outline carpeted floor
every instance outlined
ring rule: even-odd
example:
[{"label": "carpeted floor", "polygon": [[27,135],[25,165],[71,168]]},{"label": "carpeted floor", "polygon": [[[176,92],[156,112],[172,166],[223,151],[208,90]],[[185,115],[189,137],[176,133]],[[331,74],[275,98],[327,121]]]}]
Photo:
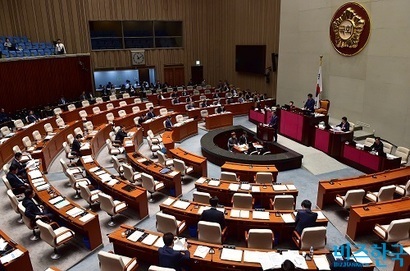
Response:
[{"label": "carpeted floor", "polygon": [[[57,262],[50,259],[52,248],[41,240],[35,241],[28,240],[32,233],[25,225],[16,223],[18,215],[10,208],[8,203],[0,207],[2,218],[0,222],[0,228],[12,237],[17,243],[21,244],[30,251],[30,257],[35,270],[44,270],[48,267],[54,265],[63,270],[77,271],[82,270],[99,270],[96,250],[91,252],[84,247],[81,236],[77,236],[75,241],[65,246],[61,250],[63,256]],[[318,180],[356,176],[363,173],[340,163],[332,158],[313,148],[304,146],[279,135],[278,141],[279,143],[304,155],[302,168],[278,173],[278,182],[293,182],[299,190],[299,195],[297,199],[297,209],[303,199],[308,199],[316,203]],[[332,206],[323,211],[329,220],[327,235],[328,242],[327,247],[331,249],[348,241],[345,237],[347,223],[345,219],[346,213],[336,206]],[[155,214],[159,209],[159,203],[166,199],[167,195],[160,194],[156,196],[156,203],[149,203],[149,217],[141,222],[134,211],[129,209],[123,215],[116,218],[117,226],[123,223],[134,225],[151,230],[155,230]],[[74,199],[74,190],[66,185],[68,181],[64,174],[58,161],[63,155],[62,152],[51,166],[48,176],[53,185],[64,195],[75,201],[83,207],[88,208],[87,202],[81,199]],[[116,229],[108,226],[109,216],[97,208],[95,211],[99,214],[103,241],[103,250],[111,250],[112,246],[108,241],[106,235]],[[184,140],[180,146],[191,152],[201,155],[200,138],[207,132],[199,128],[198,135]],[[96,159],[100,164],[115,174],[106,148],[103,148]],[[192,194],[194,190],[194,178],[188,178],[183,184],[183,198],[192,199]],[[234,117],[234,125],[242,125],[256,132],[256,126],[248,121],[246,116]],[[359,239],[358,243],[362,243],[369,246],[378,240],[372,233]],[[208,162],[208,176],[218,178],[220,174],[220,168]],[[139,150],[146,156],[150,158],[151,154],[145,141]],[[380,268],[380,270],[392,270],[392,260],[386,259],[386,268]],[[142,265],[139,270],[146,270],[148,266]],[[290,243],[281,245],[281,247],[291,247]],[[5,197],[5,188],[0,191]],[[236,244],[244,246],[244,241]]]}]

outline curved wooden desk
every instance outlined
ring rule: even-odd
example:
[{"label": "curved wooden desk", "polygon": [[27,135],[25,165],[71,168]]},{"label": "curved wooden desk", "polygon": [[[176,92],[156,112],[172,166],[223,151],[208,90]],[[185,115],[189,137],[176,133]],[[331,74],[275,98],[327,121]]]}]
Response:
[{"label": "curved wooden desk", "polygon": [[[206,271],[210,270],[215,271],[229,270],[246,271],[260,271],[262,266],[258,263],[253,263],[244,261],[244,258],[239,262],[230,261],[221,259],[221,254],[224,246],[215,244],[197,241],[188,239],[188,248],[190,252],[190,260],[189,262],[190,270],[201,271]],[[158,265],[159,254],[158,253],[158,243],[163,234],[162,233],[143,230],[144,234],[148,234],[147,236],[153,237],[154,243],[151,245],[143,244],[144,240],[133,242],[122,236],[127,233],[135,231],[134,227],[126,225],[120,225],[122,226],[108,235],[109,241],[113,243],[115,253],[130,257],[138,255],[138,260],[150,264]],[[198,246],[205,246],[213,249],[216,254],[207,254],[204,258],[193,256]],[[246,251],[274,252],[275,250],[254,249],[241,247],[237,247],[234,249]],[[307,270],[318,270],[314,262],[315,261],[306,261],[308,268]],[[329,253],[325,248],[314,252],[318,255]],[[363,270],[369,271],[374,269],[374,265],[365,266]]]},{"label": "curved wooden desk", "polygon": [[410,176],[410,167],[406,167],[402,168],[380,172],[375,174],[364,175],[356,177],[350,178],[326,180],[323,180],[318,183],[317,206],[322,209],[326,208],[327,206],[335,203],[336,194],[345,195],[348,190],[357,189],[363,189],[366,191],[377,191],[383,186],[394,184],[405,184],[409,180]]},{"label": "curved wooden desk", "polygon": [[[225,218],[228,229],[227,233],[238,238],[243,238],[243,236],[245,231],[253,228],[264,228],[270,229],[274,232],[275,236],[281,236],[279,241],[291,238],[292,233],[295,227],[295,223],[287,223],[282,219],[281,214],[293,214],[293,211],[289,210],[266,210],[265,212],[269,214],[267,219],[257,219],[252,216],[259,213],[254,209],[248,209],[249,213],[249,218],[235,218],[230,216],[234,208],[229,207],[225,207]],[[197,225],[201,214],[201,206],[209,206],[207,205],[190,201],[183,201],[189,203],[188,207],[185,209],[181,209],[174,206],[175,203],[180,200],[175,198],[169,197],[170,205],[165,204],[166,201],[160,204],[160,209],[165,213],[175,216],[177,220],[185,220],[188,225]],[[316,223],[319,226],[326,226],[329,221],[325,218],[323,219],[318,219]]]},{"label": "curved wooden desk", "polygon": [[[65,226],[69,228],[78,234],[83,235],[84,237],[85,246],[89,249],[92,250],[96,248],[102,244],[101,228],[99,222],[98,214],[95,213],[89,210],[85,210],[80,206],[68,198],[62,196],[60,192],[58,191],[48,182],[47,177],[38,170],[37,171],[42,175],[41,178],[43,178],[45,182],[49,183],[50,187],[48,190],[38,191],[33,184],[33,180],[30,175],[33,171],[28,172],[28,178],[31,186],[35,192],[37,197],[55,216],[63,221]],[[58,208],[49,201],[59,196],[63,198],[68,201],[68,205],[61,208]],[[84,214],[87,216],[79,215],[73,217],[67,214],[67,212],[75,207],[84,211]],[[84,218],[88,219],[84,223]],[[86,217],[89,215],[89,218]]]},{"label": "curved wooden desk", "polygon": [[156,113],[156,117],[153,119],[148,120],[142,123],[141,126],[143,127],[144,131],[144,137],[148,136],[147,135],[147,131],[150,130],[155,134],[157,134],[165,129],[163,123],[167,118],[169,114],[171,117],[172,122],[175,123],[175,116],[178,114],[174,112],[170,113],[170,111],[167,115],[161,116],[160,115]]},{"label": "curved wooden desk", "polygon": [[357,205],[351,207],[350,211],[348,224],[346,233],[352,240],[356,240],[357,236],[371,233],[376,223],[383,225],[388,224],[393,220],[397,219],[410,218],[410,198],[407,197],[396,200],[381,202],[375,204]]},{"label": "curved wooden desk", "polygon": [[[13,250],[17,249],[24,253],[19,257],[14,259],[9,262],[3,264],[6,271],[13,271],[20,270],[29,271],[33,271],[33,269],[29,255],[29,251],[25,248],[22,246],[18,244],[7,235],[1,230],[0,231],[0,238],[4,239],[4,241],[8,243],[8,247],[9,245]],[[6,255],[1,255],[2,257]]]},{"label": "curved wooden desk", "polygon": [[[207,181],[201,182],[206,178],[200,178],[195,184],[197,191],[210,193],[211,196],[217,196],[220,204],[227,206],[232,206],[231,200],[234,193],[250,193],[255,200],[255,206],[262,207],[260,208],[270,209],[270,200],[273,200],[275,196],[280,195],[293,195],[295,199],[295,203],[298,195],[298,191],[293,184],[284,184],[280,186],[265,185],[252,183],[251,187],[256,187],[249,190],[244,190],[239,188],[238,191],[230,190],[230,184],[241,184],[238,182],[233,182],[221,180],[219,186],[210,186]],[[274,189],[276,186],[277,190]]]},{"label": "curved wooden desk", "polygon": [[174,126],[172,129],[172,137],[173,141],[178,143],[187,138],[194,135],[198,134],[198,120],[192,120],[188,121],[184,121],[181,125]]},{"label": "curved wooden desk", "polygon": [[167,147],[167,152],[171,158],[176,158],[181,160],[184,161],[187,166],[192,166],[193,168],[193,172],[201,176],[207,176],[207,160],[205,157],[194,154],[185,150],[181,148],[175,148],[168,149]]},{"label": "curved wooden desk", "polygon": [[165,167],[148,159],[143,156],[138,152],[132,153],[127,153],[127,157],[128,161],[132,166],[138,170],[146,173],[152,175],[155,180],[164,182],[165,187],[169,189],[169,193],[174,196],[178,196],[182,195],[181,177],[180,173],[172,170],[166,174],[162,174],[160,171],[165,168]]},{"label": "curved wooden desk", "polygon": [[275,166],[276,165],[261,165],[245,164],[230,162],[225,162],[221,167],[221,171],[235,172],[241,181],[251,182],[255,182],[254,178],[255,178],[257,172],[268,172],[272,173],[273,177],[273,181],[276,182],[278,171]]},{"label": "curved wooden desk", "polygon": [[229,112],[230,113],[215,114],[215,113],[205,117],[205,128],[208,130],[210,130],[222,127],[228,126],[232,126],[233,124],[233,113]]}]

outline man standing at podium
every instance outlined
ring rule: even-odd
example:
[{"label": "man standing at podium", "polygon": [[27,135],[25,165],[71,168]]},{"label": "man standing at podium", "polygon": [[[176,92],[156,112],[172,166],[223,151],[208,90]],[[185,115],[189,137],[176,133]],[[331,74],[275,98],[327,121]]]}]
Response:
[{"label": "man standing at podium", "polygon": [[312,113],[314,112],[315,100],[314,100],[312,95],[310,92],[307,97],[308,97],[307,101],[305,102],[304,109],[305,109],[311,112]]},{"label": "man standing at podium", "polygon": [[277,138],[278,122],[278,116],[276,115],[276,111],[273,110],[272,112],[272,116],[270,121],[269,126],[273,128],[274,130],[274,142],[277,142]]}]

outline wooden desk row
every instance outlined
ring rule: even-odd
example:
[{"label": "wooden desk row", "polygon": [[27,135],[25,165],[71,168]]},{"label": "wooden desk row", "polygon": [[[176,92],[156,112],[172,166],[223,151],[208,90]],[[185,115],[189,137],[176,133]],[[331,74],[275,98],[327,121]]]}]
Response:
[{"label": "wooden desk row", "polygon": [[350,210],[348,225],[346,234],[353,240],[355,240],[361,235],[368,234],[372,232],[375,225],[377,223],[382,225],[386,224],[390,224],[391,221],[397,219],[410,218],[410,198],[404,196],[403,198],[396,200],[380,202],[375,204],[356,205],[351,207]]},{"label": "wooden desk row", "polygon": [[225,162],[221,167],[221,171],[226,171],[236,173],[238,178],[242,181],[249,182],[255,182],[254,178],[257,172],[268,172],[272,173],[274,183],[275,181],[276,183],[278,172],[278,171],[275,166],[276,165],[260,165],[246,164],[230,162]]},{"label": "wooden desk row", "polygon": [[193,119],[195,120],[186,121],[180,125],[175,126],[169,131],[165,131],[162,136],[162,140],[165,148],[169,150],[174,148],[174,143],[178,143],[187,138],[194,135],[198,134],[198,120]]},{"label": "wooden desk row", "polygon": [[[282,219],[281,214],[290,214],[293,216],[293,210],[266,210],[264,213],[268,219],[264,219],[254,218],[255,215],[259,214],[256,209],[249,209],[245,211],[249,211],[248,218],[244,217],[242,218],[231,217],[231,213],[234,208],[229,207],[225,207],[225,214],[226,224],[228,228],[227,235],[232,235],[238,238],[243,238],[244,232],[253,228],[259,228],[272,229],[279,242],[283,240],[291,238],[292,233],[295,227],[295,222],[287,223]],[[189,206],[185,209],[178,208],[175,204],[181,200],[170,197],[167,200],[160,204],[160,209],[165,213],[175,216],[177,220],[185,220],[188,225],[197,225],[202,211],[207,205],[190,201],[183,201]],[[323,215],[323,219],[318,219],[316,224],[319,226],[327,226],[328,220]]]},{"label": "wooden desk row", "polygon": [[358,177],[339,179],[333,179],[329,181],[320,181],[318,184],[317,203],[316,203],[319,208],[324,209],[329,205],[333,204],[337,194],[345,195],[348,190],[357,189],[363,189],[366,191],[372,191],[376,192],[383,186],[394,184],[405,184],[410,178],[410,167],[405,167],[381,172],[373,174],[358,176]]},{"label": "wooden desk row", "polygon": [[205,118],[205,128],[208,130],[210,130],[222,127],[228,126],[232,126],[233,124],[233,114],[230,112],[224,112],[226,113],[218,114],[212,114],[206,117]]},{"label": "wooden desk row", "polygon": [[[197,191],[209,193],[212,196],[217,196],[219,200],[219,203],[225,206],[232,206],[231,200],[234,193],[242,193],[251,194],[255,201],[255,205],[261,208],[270,209],[270,200],[275,198],[275,196],[280,195],[292,195],[295,199],[295,203],[298,195],[298,191],[293,184],[271,185],[265,185],[252,183],[249,190],[240,189],[241,187],[236,191],[230,189],[230,185],[235,184],[240,185],[240,182],[235,182],[220,180],[220,184],[216,186],[209,185],[209,180],[203,177],[196,181],[195,186]],[[274,189],[276,186],[276,190]]]},{"label": "wooden desk row", "polygon": [[[28,171],[28,178],[31,186],[35,192],[37,197],[56,217],[64,222],[64,225],[72,230],[77,234],[83,235],[88,249],[93,250],[102,244],[101,228],[100,227],[98,215],[90,210],[85,210],[80,206],[68,198],[65,197],[48,182],[47,177],[38,170]],[[34,184],[39,178],[32,179],[32,174],[37,174],[43,178],[45,182],[49,184],[49,189],[38,191]],[[49,201],[58,197],[68,201],[68,205],[58,208]],[[67,214],[66,212],[74,208],[78,208],[84,211],[83,215],[78,215],[74,217]],[[87,218],[85,222],[83,218]]]},{"label": "wooden desk row", "polygon": [[187,166],[191,166],[193,168],[193,172],[198,175],[201,176],[207,176],[207,160],[205,157],[191,153],[179,147],[180,148],[177,148],[167,149],[167,153],[169,157],[174,158],[180,159],[180,160],[184,161]]},{"label": "wooden desk row", "polygon": [[[225,260],[221,259],[221,255],[223,250],[223,246],[209,243],[192,240],[187,239],[190,256],[190,260],[188,263],[190,270],[203,271],[213,270],[218,271],[227,270],[250,271],[260,271],[261,267],[260,263],[245,261],[243,256],[240,262]],[[127,239],[124,235],[129,231],[133,231],[135,230],[132,226],[122,225],[121,227],[109,234],[108,238],[113,244],[115,253],[131,257],[135,257],[137,254],[137,260],[150,264],[158,265],[159,254],[158,253],[158,246],[162,246],[161,240],[162,236],[162,233],[154,232],[145,230],[144,233],[151,238],[153,236],[154,244],[145,244],[144,240],[134,242]],[[194,255],[199,245],[214,249],[214,254],[209,253],[203,258]],[[271,252],[275,252],[275,250],[251,249],[250,248],[236,247],[236,250],[248,251]],[[307,266],[307,270],[318,270],[314,262],[315,261],[306,261]],[[330,252],[326,250],[322,250],[314,253],[317,255],[322,255]],[[368,265],[370,266],[365,266],[363,270],[369,271],[374,269],[374,265]]]},{"label": "wooden desk row", "polygon": [[[0,231],[0,238],[4,239],[4,240],[7,244],[6,250],[7,249],[9,248],[13,250],[8,253],[12,253],[16,250],[20,250],[23,254],[20,256],[8,262],[3,264],[5,270],[8,271],[24,270],[25,271],[33,271],[33,269],[30,258],[28,250],[22,246],[18,244],[13,240],[5,233],[1,230]],[[3,257],[6,255],[0,255]]]}]

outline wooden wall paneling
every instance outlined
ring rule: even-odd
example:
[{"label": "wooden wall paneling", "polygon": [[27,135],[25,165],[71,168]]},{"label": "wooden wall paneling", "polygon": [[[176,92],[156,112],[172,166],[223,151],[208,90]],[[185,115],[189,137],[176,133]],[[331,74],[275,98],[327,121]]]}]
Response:
[{"label": "wooden wall paneling", "polygon": [[15,33],[13,16],[11,5],[10,1],[2,0],[0,2],[2,7],[0,10],[0,34],[1,36],[14,34]]}]

